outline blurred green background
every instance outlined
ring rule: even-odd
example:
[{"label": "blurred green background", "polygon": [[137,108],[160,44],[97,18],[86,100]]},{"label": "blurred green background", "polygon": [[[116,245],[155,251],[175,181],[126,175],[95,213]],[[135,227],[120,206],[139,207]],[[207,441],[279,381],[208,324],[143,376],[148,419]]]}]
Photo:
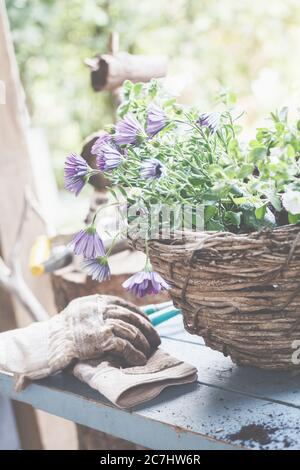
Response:
[{"label": "blurred green background", "polygon": [[116,31],[120,34],[121,49],[133,53],[166,53],[170,59],[168,85],[174,92],[178,92],[183,102],[197,104],[207,111],[220,88],[229,89],[237,95],[242,108],[247,109],[246,124],[252,130],[269,111],[285,105],[296,107],[299,101],[300,75],[298,52],[300,41],[300,6],[298,0],[274,0],[270,1],[252,0],[133,0],[6,0],[22,80],[27,94],[28,106],[34,126],[43,127],[46,131],[57,179],[61,186],[63,162],[67,153],[80,150],[82,141],[87,135],[112,121],[113,116],[109,92],[95,93],[91,90],[88,70],[82,61],[100,52],[106,52],[109,32]]}]

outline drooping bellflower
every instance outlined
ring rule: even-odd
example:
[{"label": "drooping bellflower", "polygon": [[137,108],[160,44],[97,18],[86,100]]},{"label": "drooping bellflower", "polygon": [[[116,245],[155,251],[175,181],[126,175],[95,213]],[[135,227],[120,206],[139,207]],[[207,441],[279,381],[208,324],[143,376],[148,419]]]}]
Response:
[{"label": "drooping bellflower", "polygon": [[91,276],[93,280],[95,280],[99,282],[102,282],[109,279],[110,277],[110,270],[107,259],[104,255],[103,257],[98,257],[94,259],[83,260],[85,261],[82,264],[83,269]]},{"label": "drooping bellflower", "polygon": [[73,250],[76,255],[83,255],[87,259],[92,258],[101,257],[105,256],[105,252],[104,245],[102,240],[98,234],[96,228],[92,225],[87,228],[83,230],[76,234],[70,244]]},{"label": "drooping bellflower", "polygon": [[128,279],[122,284],[124,288],[128,291],[133,293],[138,297],[142,297],[148,294],[157,294],[162,291],[170,288],[169,284],[156,272],[150,269],[146,269],[137,273],[136,273]]},{"label": "drooping bellflower", "polygon": [[64,170],[65,184],[65,188],[71,192],[73,192],[77,196],[80,192],[84,186],[87,180],[90,169],[86,161],[79,155],[72,153],[67,158],[65,164]]}]

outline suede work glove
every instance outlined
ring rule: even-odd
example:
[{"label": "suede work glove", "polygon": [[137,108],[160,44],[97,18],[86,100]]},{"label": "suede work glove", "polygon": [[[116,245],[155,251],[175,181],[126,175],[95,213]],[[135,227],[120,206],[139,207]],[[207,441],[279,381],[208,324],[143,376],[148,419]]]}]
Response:
[{"label": "suede work glove", "polygon": [[100,358],[108,353],[117,358],[121,365],[143,365],[160,344],[160,338],[148,319],[136,306],[117,297],[101,295],[93,295],[73,300],[61,313],[46,321],[32,324],[25,328],[5,332],[0,334],[0,368],[17,374],[20,379],[17,384],[17,388],[21,388],[25,377],[33,380],[47,376],[65,368],[75,359],[85,359]]}]

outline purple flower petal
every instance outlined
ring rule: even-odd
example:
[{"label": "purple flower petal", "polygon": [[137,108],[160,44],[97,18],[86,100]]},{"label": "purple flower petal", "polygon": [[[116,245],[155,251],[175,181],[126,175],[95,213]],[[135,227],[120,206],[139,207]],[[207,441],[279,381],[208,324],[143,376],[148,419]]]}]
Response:
[{"label": "purple flower petal", "polygon": [[107,144],[106,144],[104,145],[103,145],[101,154],[98,154],[97,159],[97,165],[101,171],[110,171],[116,168],[120,165],[124,158],[124,156],[115,148],[114,148]]},{"label": "purple flower petal", "polygon": [[76,255],[83,255],[86,259],[92,258],[96,258],[100,256],[105,256],[105,252],[104,245],[95,228],[93,227],[88,227],[87,229],[83,230],[76,234],[70,244],[73,250]]},{"label": "purple flower petal", "polygon": [[144,129],[136,118],[133,114],[128,114],[116,124],[116,131],[114,136],[116,144],[119,145],[131,144],[135,144],[140,136],[145,134]]},{"label": "purple flower petal", "polygon": [[210,131],[210,132],[214,133],[218,130],[220,122],[220,113],[214,112],[210,113],[204,113],[199,116],[198,123],[201,127],[208,127]]},{"label": "purple flower petal", "polygon": [[110,133],[104,132],[106,133],[101,134],[92,147],[91,152],[94,155],[101,155],[102,153],[102,149],[105,144],[111,144],[112,142],[112,135],[108,134]]},{"label": "purple flower petal", "polygon": [[145,270],[137,273],[132,276],[128,279],[122,284],[125,289],[139,297],[142,297],[148,294],[157,294],[162,291],[170,288],[169,284],[157,273],[158,272]]},{"label": "purple flower petal", "polygon": [[146,129],[148,136],[152,138],[153,137],[163,129],[167,124],[167,120],[164,112],[160,107],[153,103],[151,103],[148,108],[147,123]]},{"label": "purple flower petal", "polygon": [[85,260],[82,264],[83,269],[91,276],[93,280],[95,280],[99,282],[102,282],[110,278],[110,270],[107,259],[106,257],[96,257],[98,258]]},{"label": "purple flower petal", "polygon": [[163,165],[160,161],[155,158],[151,158],[147,160],[146,160],[141,164],[140,175],[142,179],[151,179],[160,178],[163,174],[164,170],[164,166]]},{"label": "purple flower petal", "polygon": [[72,152],[67,158],[65,164],[64,172],[65,180],[65,188],[71,192],[74,192],[76,196],[80,193],[86,182],[89,171],[89,168],[85,160],[80,156]]}]

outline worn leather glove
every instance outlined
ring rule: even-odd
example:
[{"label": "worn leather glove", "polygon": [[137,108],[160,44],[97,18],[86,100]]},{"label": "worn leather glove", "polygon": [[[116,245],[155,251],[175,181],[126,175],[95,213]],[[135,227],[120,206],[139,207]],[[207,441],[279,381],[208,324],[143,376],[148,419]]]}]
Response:
[{"label": "worn leather glove", "polygon": [[166,387],[191,383],[197,380],[197,369],[193,366],[178,359],[159,349],[151,356],[146,365],[123,368],[120,368],[118,361],[108,357],[100,359],[96,359],[78,362],[73,369],[73,374],[79,379],[98,391],[114,404],[121,408],[128,409],[152,399],[160,394]]},{"label": "worn leather glove", "polygon": [[108,353],[119,359],[121,365],[144,365],[151,354],[160,344],[160,338],[148,319],[136,306],[117,297],[100,295],[93,295],[73,300],[60,314],[44,322],[35,323],[25,328],[10,331],[0,334],[0,368],[13,372],[21,377],[18,389],[22,385],[24,378],[35,379],[44,377],[63,369],[71,363],[73,359],[84,359],[99,358]]}]

